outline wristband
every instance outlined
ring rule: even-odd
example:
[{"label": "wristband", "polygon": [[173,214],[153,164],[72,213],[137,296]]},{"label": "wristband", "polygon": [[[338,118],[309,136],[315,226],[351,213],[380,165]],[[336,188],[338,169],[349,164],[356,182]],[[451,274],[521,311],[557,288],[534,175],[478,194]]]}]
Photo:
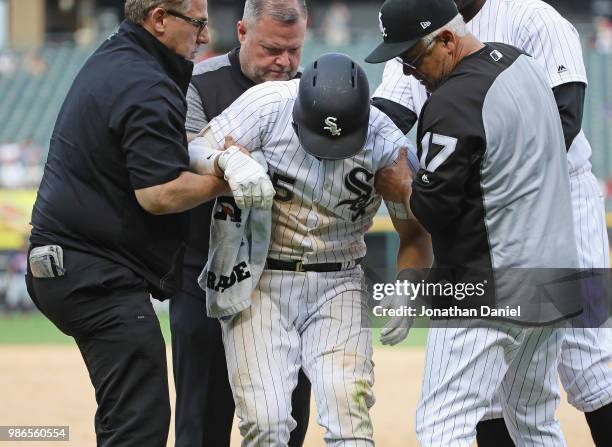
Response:
[{"label": "wristband", "polygon": [[188,146],[190,165],[190,169],[194,172],[201,175],[213,175],[218,176],[218,172],[216,168],[216,163],[217,159],[223,152],[212,148],[209,146],[204,138],[198,137],[191,141]]}]

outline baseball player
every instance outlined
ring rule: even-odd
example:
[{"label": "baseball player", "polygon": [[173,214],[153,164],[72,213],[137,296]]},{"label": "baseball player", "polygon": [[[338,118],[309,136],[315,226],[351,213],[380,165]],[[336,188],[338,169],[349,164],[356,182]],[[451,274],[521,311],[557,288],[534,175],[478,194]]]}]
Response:
[{"label": "baseball player", "polygon": [[[291,395],[301,366],[311,381],[318,409],[318,423],[326,429],[325,443],[336,446],[373,445],[373,431],[369,410],[374,402],[371,334],[364,311],[361,260],[365,254],[364,236],[381,202],[374,186],[376,172],[394,162],[407,139],[385,114],[370,106],[368,82],[364,70],[347,56],[331,53],[320,57],[305,70],[300,80],[264,83],[250,89],[228,108],[210,122],[210,134],[220,148],[226,135],[251,152],[261,151],[266,159],[276,192],[272,213],[271,241],[265,269],[252,295],[250,307],[221,322],[229,375],[244,446],[286,446],[295,421],[291,417]],[[420,267],[429,254],[422,252],[405,252],[411,237],[428,237],[415,221],[399,211],[391,216],[400,236],[399,267]],[[408,158],[413,169],[418,163],[411,151]],[[389,209],[403,209],[389,205]]]},{"label": "baseball player", "polygon": [[[584,98],[587,81],[579,37],[574,27],[549,5],[540,0],[455,0],[467,23],[467,29],[482,41],[504,42],[516,46],[534,57],[544,70],[555,97],[561,118],[568,158],[573,217],[580,264],[581,268],[609,268],[609,248],[602,195],[591,169],[591,147],[581,128]],[[566,330],[558,370],[570,403],[585,414],[593,437],[597,445],[612,445],[612,437],[607,427],[612,419],[612,370],[609,365],[612,360],[612,338],[609,329],[576,328]],[[406,134],[416,121],[428,96],[427,91],[414,76],[404,76],[403,65],[394,59],[386,64],[382,82],[373,95],[373,103],[388,114]],[[512,445],[509,434],[501,418],[501,405],[497,402],[486,417],[492,419],[478,425],[478,441],[480,446],[500,446],[500,441]],[[546,411],[554,412],[552,407]]]},{"label": "baseball player", "polygon": [[[409,208],[431,234],[436,265],[453,271],[455,282],[470,281],[464,269],[488,269],[578,268],[578,254],[575,245],[565,243],[574,238],[566,151],[556,104],[545,75],[536,62],[515,47],[496,43],[484,44],[466,30],[465,23],[452,0],[387,0],[382,6],[379,17],[384,41],[365,59],[375,64],[399,57],[405,73],[414,75],[431,93],[421,111],[417,136],[420,167],[413,183]],[[559,395],[545,383],[553,370],[563,337],[559,330],[549,327],[522,327],[499,321],[446,319],[432,322],[428,338],[423,388],[417,412],[417,434],[422,446],[470,446],[476,435],[476,426],[487,410],[495,393],[500,392],[504,416],[513,440],[520,446],[566,445],[552,410]],[[523,231],[528,227],[533,236],[526,238]]]},{"label": "baseball player", "polygon": [[[234,414],[234,403],[228,378],[220,325],[217,319],[206,316],[206,295],[197,283],[198,276],[207,260],[210,228],[214,205],[214,200],[189,211],[190,229],[184,257],[182,290],[170,300],[170,326],[172,337],[172,361],[176,394],[175,420],[176,436],[175,447],[229,447]],[[244,12],[236,27],[240,45],[226,54],[204,60],[196,65],[187,94],[187,116],[185,127],[189,137],[195,136],[209,121],[226,108],[248,89],[261,82],[273,80],[289,80],[297,75],[308,15],[304,0],[247,0],[244,4]],[[310,384],[301,370],[297,386],[293,394],[292,413],[297,425],[291,434],[289,446],[298,447],[303,444],[309,419],[310,399]]]}]

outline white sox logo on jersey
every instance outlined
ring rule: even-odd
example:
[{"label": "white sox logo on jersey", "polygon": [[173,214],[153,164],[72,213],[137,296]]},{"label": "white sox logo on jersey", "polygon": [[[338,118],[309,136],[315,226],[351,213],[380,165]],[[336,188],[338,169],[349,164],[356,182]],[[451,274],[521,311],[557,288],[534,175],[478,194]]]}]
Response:
[{"label": "white sox logo on jersey", "polygon": [[329,131],[332,136],[339,136],[341,135],[341,131],[342,129],[337,126],[337,118],[335,117],[331,117],[331,116],[326,118],[324,122],[326,125],[323,129]]},{"label": "white sox logo on jersey", "polygon": [[[352,169],[345,178],[345,185],[348,190],[358,195],[356,198],[343,200],[336,205],[336,208],[343,205],[349,205],[349,209],[354,212],[351,219],[354,222],[361,216],[365,214],[366,208],[373,202],[372,191],[373,189],[367,182],[371,180],[374,174],[361,167]],[[365,182],[358,177],[361,173],[365,179]]]}]

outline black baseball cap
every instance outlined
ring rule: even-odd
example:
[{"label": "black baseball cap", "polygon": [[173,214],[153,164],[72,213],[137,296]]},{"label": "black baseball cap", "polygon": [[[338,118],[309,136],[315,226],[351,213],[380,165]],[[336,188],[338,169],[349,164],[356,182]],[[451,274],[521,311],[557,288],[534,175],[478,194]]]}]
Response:
[{"label": "black baseball cap", "polygon": [[421,38],[442,27],[452,20],[459,13],[453,0],[386,0],[379,11],[379,24],[384,41],[366,57],[365,61],[369,63],[379,63],[387,61],[402,54],[414,46]]}]

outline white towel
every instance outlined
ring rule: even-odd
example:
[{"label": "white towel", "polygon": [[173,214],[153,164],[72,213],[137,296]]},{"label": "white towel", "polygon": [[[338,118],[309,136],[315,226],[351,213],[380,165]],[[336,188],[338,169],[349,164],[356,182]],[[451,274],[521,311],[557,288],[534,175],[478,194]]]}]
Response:
[{"label": "white towel", "polygon": [[[220,197],[216,199],[211,226],[208,261],[198,279],[198,284],[206,292],[207,316],[214,318],[228,317],[250,307],[252,293],[257,284],[265,266],[271,236],[271,211],[254,208],[242,210],[237,207],[232,197]],[[252,157],[267,169],[267,164],[261,152],[252,152]]]}]

